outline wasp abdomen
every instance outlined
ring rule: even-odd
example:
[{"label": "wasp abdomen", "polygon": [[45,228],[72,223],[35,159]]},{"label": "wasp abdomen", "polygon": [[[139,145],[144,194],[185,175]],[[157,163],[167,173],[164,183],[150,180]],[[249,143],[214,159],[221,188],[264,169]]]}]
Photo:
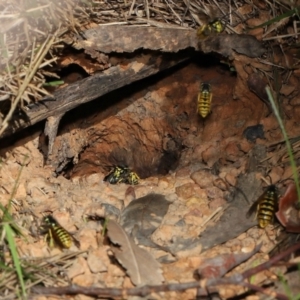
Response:
[{"label": "wasp abdomen", "polygon": [[211,111],[211,106],[212,96],[210,84],[204,83],[202,83],[201,86],[200,91],[198,95],[198,113],[199,113],[201,117],[205,118]]},{"label": "wasp abdomen", "polygon": [[70,233],[66,230],[50,215],[44,217],[43,221],[44,225],[41,227],[44,229],[44,233],[47,233],[47,239],[50,247],[53,247],[55,244],[62,248],[66,248],[67,249],[71,247],[73,239]]},{"label": "wasp abdomen", "polygon": [[275,211],[276,212],[278,208],[278,197],[277,190],[275,185],[269,185],[266,190],[251,206],[247,213],[247,217],[249,217],[255,210],[256,212],[256,217],[260,228],[264,228],[268,225],[274,222]]},{"label": "wasp abdomen", "polygon": [[52,227],[52,234],[56,242],[63,248],[70,248],[72,244],[72,239],[69,233],[63,228],[59,226],[54,226],[56,227]]},{"label": "wasp abdomen", "polygon": [[277,203],[275,203],[277,196],[273,190],[271,191],[267,191],[266,197],[263,199],[259,205],[257,215],[258,222],[260,227],[264,228],[269,224],[274,222],[274,216],[276,209]]}]

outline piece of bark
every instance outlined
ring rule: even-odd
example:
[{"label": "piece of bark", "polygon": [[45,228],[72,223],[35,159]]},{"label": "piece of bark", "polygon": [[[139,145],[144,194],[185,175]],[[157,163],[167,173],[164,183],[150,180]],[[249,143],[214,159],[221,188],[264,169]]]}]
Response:
[{"label": "piece of bark", "polygon": [[136,81],[150,76],[173,66],[188,59],[190,55],[188,51],[180,54],[174,54],[154,55],[156,54],[141,55],[126,65],[113,67],[101,73],[94,75],[55,91],[52,98],[46,98],[32,105],[28,106],[26,111],[27,117],[22,120],[12,120],[11,124],[3,134],[2,137],[8,136],[22,129],[37,123],[51,116],[56,117],[67,112],[84,103],[86,103],[112,91]]},{"label": "piece of bark", "polygon": [[45,136],[47,136],[49,140],[48,150],[47,157],[49,157],[52,153],[54,141],[56,137],[58,129],[59,124],[62,117],[63,117],[64,113],[62,113],[56,116],[52,116],[48,117],[46,123],[44,131]]},{"label": "piece of bark", "polygon": [[272,112],[272,108],[270,103],[269,100],[268,96],[266,92],[266,88],[268,84],[265,79],[256,73],[253,73],[249,75],[247,82],[247,84],[250,90],[251,91],[255,94],[267,105],[269,112]]},{"label": "piece of bark", "polygon": [[177,52],[184,49],[191,48],[198,49],[197,43],[198,41],[195,29],[179,27],[175,28],[163,28],[143,26],[105,25],[101,25],[99,26],[85,31],[82,35],[85,40],[78,36],[78,41],[74,44],[71,45],[77,49],[86,49],[87,52],[91,49],[100,51],[106,53],[116,52],[120,53],[127,52],[133,52],[139,49],[159,50],[165,52]]}]

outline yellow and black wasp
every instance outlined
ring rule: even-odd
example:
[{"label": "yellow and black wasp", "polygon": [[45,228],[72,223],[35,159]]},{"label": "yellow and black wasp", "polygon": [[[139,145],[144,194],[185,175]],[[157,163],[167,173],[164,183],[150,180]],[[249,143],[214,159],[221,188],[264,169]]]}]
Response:
[{"label": "yellow and black wasp", "polygon": [[115,184],[124,182],[126,175],[127,174],[129,169],[127,167],[123,167],[115,166],[111,171],[109,174],[104,177],[104,181],[106,181],[110,183],[111,184]]},{"label": "yellow and black wasp", "polygon": [[278,208],[278,193],[277,189],[275,185],[271,184],[266,189],[264,193],[253,203],[248,211],[246,215],[248,219],[256,210],[256,217],[258,221],[258,224],[260,228],[264,228],[268,225],[274,222],[275,212],[277,212]]},{"label": "yellow and black wasp", "polygon": [[220,19],[216,18],[215,19],[203,25],[198,28],[197,33],[198,38],[203,39],[209,36],[221,33],[225,30],[225,26],[221,21]]},{"label": "yellow and black wasp", "polygon": [[77,247],[79,246],[79,242],[65,229],[50,215],[48,215],[43,218],[41,229],[42,234],[46,234],[46,239],[50,248],[52,248],[55,246],[68,249],[71,247],[73,240]]},{"label": "yellow and black wasp", "polygon": [[132,171],[127,167],[125,166],[126,167],[115,166],[110,173],[106,176],[105,175],[104,181],[106,181],[110,183],[110,184],[127,183],[125,184],[135,185],[139,183],[139,177],[136,173]]},{"label": "yellow and black wasp", "polygon": [[135,185],[139,183],[139,179],[140,179],[138,175],[135,172],[131,171],[130,171],[127,176],[126,179],[125,183],[132,185]]},{"label": "yellow and black wasp", "polygon": [[198,112],[201,117],[206,118],[209,113],[211,112],[211,108],[212,96],[211,88],[210,84],[206,83],[202,83],[200,86],[200,91],[199,91],[197,104],[198,108]]}]

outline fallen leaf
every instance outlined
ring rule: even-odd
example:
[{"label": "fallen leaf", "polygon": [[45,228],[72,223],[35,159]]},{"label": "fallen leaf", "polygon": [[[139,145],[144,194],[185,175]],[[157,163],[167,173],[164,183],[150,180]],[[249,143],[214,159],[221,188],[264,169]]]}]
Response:
[{"label": "fallen leaf", "polygon": [[225,254],[209,259],[208,259],[199,267],[197,271],[200,276],[207,279],[218,278],[222,277],[223,276],[229,271],[249,258],[259,251],[262,245],[263,244],[258,244],[253,251],[247,253],[231,254]]},{"label": "fallen leaf", "polygon": [[279,200],[279,209],[277,213],[276,212],[276,216],[280,223],[285,227],[286,227],[286,231],[296,233],[300,233],[300,211],[298,207],[299,205],[296,187],[294,183],[291,183],[287,188],[285,193]]},{"label": "fallen leaf", "polygon": [[268,107],[270,111],[272,111],[269,100],[268,101],[268,96],[266,92],[266,86],[268,85],[266,81],[260,76],[256,73],[253,73],[249,75],[247,82],[248,88],[249,86],[250,91],[257,95]]},{"label": "fallen leaf", "polygon": [[112,244],[110,246],[116,258],[121,265],[126,269],[127,273],[130,277],[133,284],[136,285],[147,285],[145,284],[154,285],[161,284],[164,280],[161,269],[159,264],[150,253],[143,249],[138,247],[134,242],[132,238],[128,236],[124,229],[117,223],[113,220],[109,220],[107,226],[108,233],[107,234]]},{"label": "fallen leaf", "polygon": [[130,203],[122,212],[121,216],[120,223],[127,233],[137,239],[139,244],[147,246],[156,248],[158,246],[151,241],[151,235],[157,228],[161,223],[163,218],[167,212],[170,202],[166,200],[164,196],[159,194],[149,194],[145,196],[132,201]]}]

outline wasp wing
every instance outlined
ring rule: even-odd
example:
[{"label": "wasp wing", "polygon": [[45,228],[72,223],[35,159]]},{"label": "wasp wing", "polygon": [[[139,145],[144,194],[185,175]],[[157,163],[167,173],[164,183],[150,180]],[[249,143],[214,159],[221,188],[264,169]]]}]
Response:
[{"label": "wasp wing", "polygon": [[258,207],[260,203],[265,197],[268,190],[266,190],[251,206],[248,211],[246,215],[247,219],[248,218],[255,212],[257,212],[258,208]]},{"label": "wasp wing", "polygon": [[252,204],[247,212],[246,217],[247,218],[249,218],[255,211],[256,213],[260,200],[259,198],[258,200],[257,200]]}]

